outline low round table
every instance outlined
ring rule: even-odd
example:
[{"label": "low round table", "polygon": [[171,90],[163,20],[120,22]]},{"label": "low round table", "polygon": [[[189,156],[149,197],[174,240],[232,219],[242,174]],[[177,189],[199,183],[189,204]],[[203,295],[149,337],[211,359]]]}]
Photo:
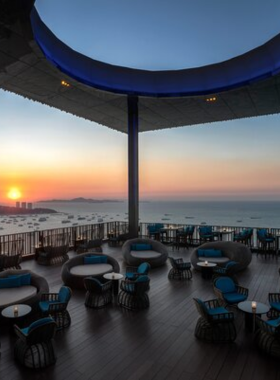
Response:
[{"label": "low round table", "polygon": [[197,264],[200,268],[201,266],[201,272],[202,278],[207,279],[211,279],[212,277],[213,268],[217,266],[217,264],[215,263],[208,262],[207,264],[204,262],[198,262]]},{"label": "low round table", "polygon": [[114,295],[118,295],[119,287],[119,280],[120,280],[124,277],[123,275],[119,273],[111,272],[112,273],[107,273],[103,275],[104,278],[113,281],[113,293]]},{"label": "low round table", "polygon": [[[31,311],[32,310],[31,306],[23,304],[16,304],[7,307],[3,309],[1,313],[3,317],[4,317],[10,320],[11,324],[10,328],[11,327],[12,329],[14,324],[19,324],[20,320],[24,317],[28,315]],[[17,314],[15,311],[15,307],[17,307]]]},{"label": "low round table", "polygon": [[256,308],[252,309],[252,301],[244,301],[237,304],[238,309],[244,312],[245,318],[245,327],[248,331],[253,332],[255,331],[255,320],[256,316],[261,316],[262,314],[266,314],[270,309],[270,307],[260,302],[256,302]]}]

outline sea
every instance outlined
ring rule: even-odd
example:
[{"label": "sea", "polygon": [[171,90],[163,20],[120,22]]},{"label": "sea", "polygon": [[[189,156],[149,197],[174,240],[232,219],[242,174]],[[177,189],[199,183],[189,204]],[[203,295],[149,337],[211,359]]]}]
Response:
[{"label": "sea", "polygon": [[[158,222],[166,224],[188,224],[239,227],[251,227],[280,228],[280,202],[270,201],[144,201],[139,203],[139,214],[140,222],[147,223],[153,223]],[[85,203],[69,202],[50,202],[34,203],[32,208],[50,208],[56,210],[57,214],[53,214],[0,216],[0,235],[4,235],[22,232],[29,232],[35,230],[44,230],[65,227],[116,221],[128,221],[128,205],[126,201],[120,201],[116,202]]]}]

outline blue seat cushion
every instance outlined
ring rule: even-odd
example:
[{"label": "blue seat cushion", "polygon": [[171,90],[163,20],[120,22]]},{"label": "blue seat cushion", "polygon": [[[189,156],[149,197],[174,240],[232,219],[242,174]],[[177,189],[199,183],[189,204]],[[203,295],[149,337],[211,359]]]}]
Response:
[{"label": "blue seat cushion", "polygon": [[223,294],[224,298],[228,304],[234,304],[245,301],[247,298],[248,297],[244,295],[236,292],[237,293],[229,293]]},{"label": "blue seat cushion", "polygon": [[280,311],[280,303],[278,302],[271,302],[270,305],[273,309]]},{"label": "blue seat cushion", "polygon": [[150,267],[148,263],[141,263],[138,268],[137,271],[138,274],[146,274],[148,272],[149,268]]},{"label": "blue seat cushion", "polygon": [[65,286],[62,286],[59,291],[58,296],[59,302],[65,303],[69,301],[71,294],[69,288]]},{"label": "blue seat cushion", "polygon": [[51,304],[60,304],[60,302],[54,301],[40,301],[39,304],[39,308],[40,308],[42,312],[48,312],[49,310],[50,303]]},{"label": "blue seat cushion", "polygon": [[88,255],[84,257],[84,264],[92,264],[103,263],[107,263],[107,256],[89,255]]},{"label": "blue seat cushion", "polygon": [[236,287],[234,282],[231,278],[227,277],[221,277],[216,280],[215,285],[223,294],[235,292],[236,291]]},{"label": "blue seat cushion", "polygon": [[31,324],[28,328],[28,330],[27,334],[29,334],[33,329],[46,324],[54,321],[53,318],[49,317],[44,317],[46,318],[42,318],[38,320],[37,320]]},{"label": "blue seat cushion", "polygon": [[8,278],[19,278],[20,280],[20,286],[29,285],[31,284],[31,274],[29,273],[25,273],[27,274],[15,275],[9,275]]},{"label": "blue seat cushion", "polygon": [[280,317],[277,319],[266,321],[267,324],[273,327],[278,327],[280,324]]},{"label": "blue seat cushion", "polygon": [[151,250],[153,249],[151,244],[137,243],[139,244],[132,244],[131,246],[131,250],[138,251],[142,251]]},{"label": "blue seat cushion", "polygon": [[217,307],[215,308],[209,308],[208,310],[208,314],[212,316],[213,317],[215,317],[215,315],[220,314],[227,314],[229,313],[227,309],[223,307]]},{"label": "blue seat cushion", "polygon": [[138,277],[135,281],[136,282],[145,282],[149,281],[149,277],[146,275],[142,275]]},{"label": "blue seat cushion", "polygon": [[7,288],[20,287],[21,285],[21,281],[19,276],[12,276],[14,277],[0,278],[0,288]]},{"label": "blue seat cushion", "polygon": [[197,253],[198,255],[198,257],[223,257],[223,255],[221,250],[213,249],[198,249]]}]

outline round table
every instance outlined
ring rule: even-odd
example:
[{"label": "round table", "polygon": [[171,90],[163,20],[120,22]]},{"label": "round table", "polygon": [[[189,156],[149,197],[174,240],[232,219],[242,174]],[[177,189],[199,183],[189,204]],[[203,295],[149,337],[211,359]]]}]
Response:
[{"label": "round table", "polygon": [[243,312],[244,312],[245,318],[245,328],[249,331],[254,332],[255,330],[255,317],[257,316],[261,316],[262,314],[266,314],[270,309],[271,308],[267,305],[260,302],[255,302],[256,304],[256,308],[252,309],[252,301],[245,301],[238,303],[237,308]]},{"label": "round table", "polygon": [[207,279],[213,278],[212,277],[213,268],[217,266],[217,264],[215,263],[208,262],[206,263],[202,261],[197,263],[198,266],[201,267],[201,272],[202,278]]},{"label": "round table", "polygon": [[[23,304],[16,304],[7,307],[3,309],[1,313],[3,317],[7,318],[11,322],[10,327],[11,331],[13,331],[13,325],[16,324],[21,325],[20,320],[24,317],[30,313],[32,309],[31,306]],[[15,312],[15,307],[17,307],[17,312]],[[24,322],[23,319],[22,322]]]},{"label": "round table", "polygon": [[121,280],[124,276],[122,274],[113,272],[111,272],[103,275],[104,278],[113,281],[113,293],[114,295],[118,295],[119,287],[119,280]]}]

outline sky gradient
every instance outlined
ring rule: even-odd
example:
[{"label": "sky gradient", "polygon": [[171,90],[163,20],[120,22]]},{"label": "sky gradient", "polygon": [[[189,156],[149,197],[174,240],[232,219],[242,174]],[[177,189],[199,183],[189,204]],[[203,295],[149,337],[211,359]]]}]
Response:
[{"label": "sky gradient", "polygon": [[[96,198],[127,198],[127,135],[0,90],[0,167],[0,203],[7,203],[7,194],[12,187],[20,188],[22,200],[31,201],[54,198],[70,198],[80,196]],[[273,115],[264,117],[142,133],[139,140],[140,168],[140,199],[210,199],[280,200],[280,155],[279,151],[280,131],[280,115]],[[105,1],[90,8],[90,1],[70,3],[85,7],[86,15],[94,15],[92,36],[96,36],[100,32],[99,38],[74,38],[73,47],[78,46],[85,55],[90,50],[95,51],[91,56],[108,62],[151,69],[173,68],[197,66],[223,60],[259,45],[278,33],[276,20],[280,12],[280,3],[271,0],[260,6],[254,6],[253,11],[239,0],[234,5],[218,7],[224,2],[218,1],[198,17],[204,26],[191,33],[198,21],[194,22],[196,13],[207,2],[201,1],[187,10],[183,1],[172,2],[174,10],[171,15],[168,2],[141,2],[133,10],[138,12],[134,25],[129,23],[124,46],[118,43],[123,40],[124,26],[130,18],[128,1],[120,1],[117,9],[111,1]],[[83,35],[87,22],[77,22],[82,18],[76,13],[75,23],[69,18],[77,10],[69,9],[69,15],[62,12],[65,2],[56,0],[56,7],[62,7],[58,14],[65,16],[59,20],[55,12],[51,13],[54,2],[50,1],[44,11],[62,33],[71,36]],[[213,16],[220,18],[219,33],[215,30],[210,33],[215,36],[215,42],[209,43],[209,25],[208,20],[210,11],[217,11]],[[139,34],[136,38],[138,20],[145,22],[145,33],[138,30]],[[111,11],[106,13],[107,21],[105,25],[97,22],[103,19],[106,7]],[[235,31],[234,17],[239,17],[240,28]],[[259,18],[266,11],[269,18]],[[173,42],[173,52],[166,53]],[[182,27],[182,23],[189,26],[189,31]],[[246,18],[251,11],[250,23]],[[226,12],[227,17],[223,18],[221,12]],[[115,14],[126,8],[126,12]],[[37,1],[38,5],[47,2]],[[151,27],[147,26],[150,17]],[[135,45],[135,37],[139,44]]]}]

